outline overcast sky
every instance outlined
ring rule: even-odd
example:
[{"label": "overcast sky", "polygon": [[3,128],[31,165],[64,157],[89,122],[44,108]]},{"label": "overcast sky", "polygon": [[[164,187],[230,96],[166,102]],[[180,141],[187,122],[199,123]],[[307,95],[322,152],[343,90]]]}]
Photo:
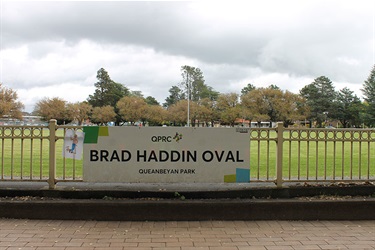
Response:
[{"label": "overcast sky", "polygon": [[59,97],[70,102],[84,101],[94,90],[97,70],[105,68],[113,81],[123,84],[131,90],[141,91],[145,97],[153,95],[161,104],[169,94],[168,90],[182,81],[181,66],[186,65],[200,68],[205,78],[205,83],[221,93],[240,92],[249,82],[258,87],[265,87],[273,84],[295,93],[318,77],[323,75],[330,78],[337,90],[348,87],[361,97],[362,84],[367,78],[374,63],[375,53],[375,0],[314,0],[194,1],[190,2],[184,1],[143,2],[135,1],[13,1],[1,0],[1,47],[0,80],[4,85],[17,91],[20,101],[25,104],[25,111],[31,112],[36,102],[45,97]]}]

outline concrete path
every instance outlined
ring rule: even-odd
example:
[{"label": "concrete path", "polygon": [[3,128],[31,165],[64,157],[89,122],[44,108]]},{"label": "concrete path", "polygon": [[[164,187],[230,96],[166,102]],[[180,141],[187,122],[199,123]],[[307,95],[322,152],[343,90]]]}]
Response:
[{"label": "concrete path", "polygon": [[176,249],[180,250],[197,249],[220,249],[224,250],[237,249],[260,249],[265,250],[278,249],[282,250],[295,249],[375,249],[375,221],[171,221],[165,222],[91,221],[35,220],[0,219],[0,250],[27,249],[81,250],[120,249]]}]

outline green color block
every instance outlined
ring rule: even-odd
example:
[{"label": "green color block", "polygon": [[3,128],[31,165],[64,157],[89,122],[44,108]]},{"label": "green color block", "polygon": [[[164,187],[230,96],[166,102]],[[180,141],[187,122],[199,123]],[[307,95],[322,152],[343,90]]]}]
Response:
[{"label": "green color block", "polygon": [[224,178],[224,182],[227,183],[235,183],[236,181],[236,176],[235,174],[233,175],[225,175]]},{"label": "green color block", "polygon": [[98,139],[99,129],[99,127],[95,126],[91,126],[87,127],[83,127],[83,131],[85,134],[84,140],[84,144],[93,144],[97,143]]},{"label": "green color block", "polygon": [[108,127],[99,127],[99,136],[109,136],[109,134]]}]

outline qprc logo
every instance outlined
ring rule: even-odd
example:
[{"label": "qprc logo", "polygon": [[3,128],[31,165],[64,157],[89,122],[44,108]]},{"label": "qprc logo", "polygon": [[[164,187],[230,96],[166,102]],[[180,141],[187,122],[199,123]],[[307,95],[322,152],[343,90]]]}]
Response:
[{"label": "qprc logo", "polygon": [[155,135],[151,137],[151,141],[154,142],[164,142],[169,143],[174,141],[178,142],[182,139],[183,135],[177,132],[176,133],[174,136],[159,135]]},{"label": "qprc logo", "polygon": [[176,142],[179,142],[182,138],[182,134],[179,134],[177,131],[175,135],[173,138]]}]

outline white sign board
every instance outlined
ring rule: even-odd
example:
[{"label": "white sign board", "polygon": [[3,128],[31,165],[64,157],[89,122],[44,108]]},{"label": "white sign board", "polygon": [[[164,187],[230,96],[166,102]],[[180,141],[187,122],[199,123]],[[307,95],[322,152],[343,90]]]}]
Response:
[{"label": "white sign board", "polygon": [[153,183],[186,183],[197,182],[201,183],[236,182],[250,182],[250,165],[249,161],[250,149],[250,142],[249,129],[243,128],[194,128],[172,127],[84,127],[85,136],[84,147],[84,157],[83,180],[89,182],[123,182],[132,183],[136,182]]}]

